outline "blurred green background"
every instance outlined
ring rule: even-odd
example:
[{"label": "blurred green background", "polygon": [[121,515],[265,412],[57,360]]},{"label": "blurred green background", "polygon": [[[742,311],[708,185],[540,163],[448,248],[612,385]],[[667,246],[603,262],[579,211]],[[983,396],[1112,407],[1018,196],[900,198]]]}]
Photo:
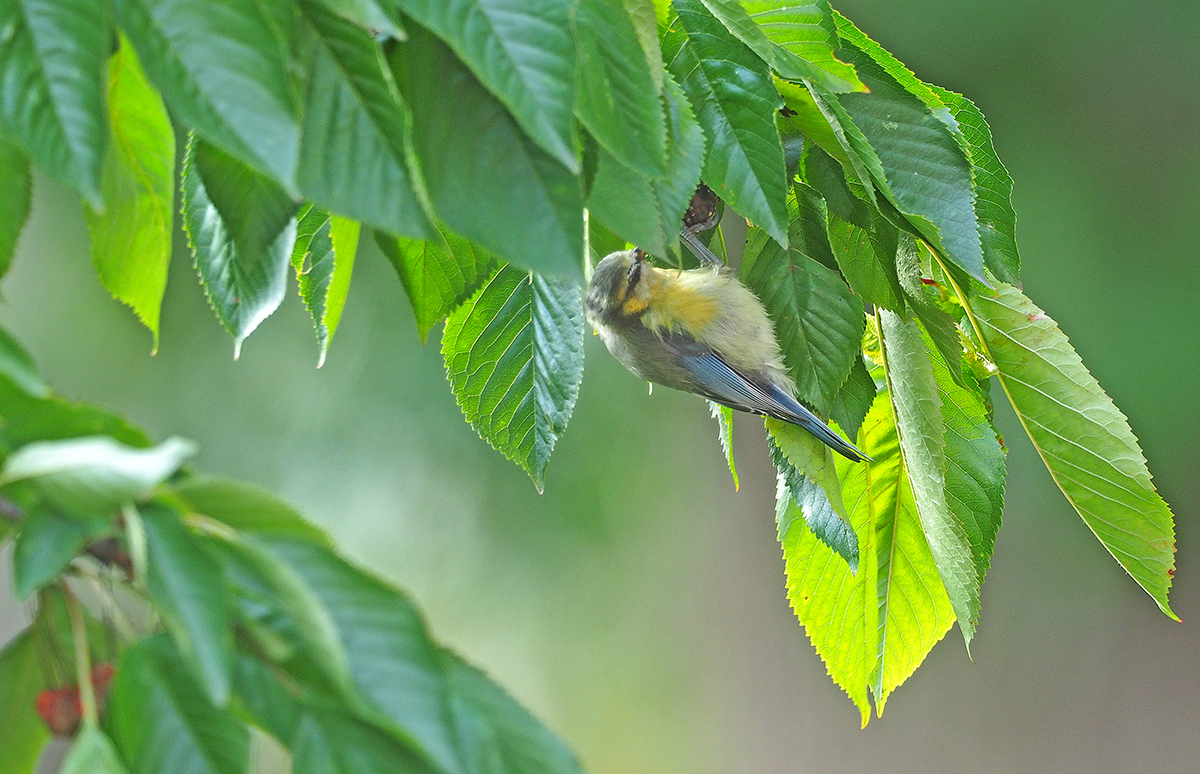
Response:
[{"label": "blurred green background", "polygon": [[[1005,520],[984,592],[984,614],[970,661],[954,631],[863,732],[855,709],[826,675],[786,602],[773,514],[774,482],[756,419],[739,416],[735,435],[743,489],[735,494],[704,402],[663,389],[651,395],[589,336],[585,379],[571,427],[558,444],[542,497],[519,469],[485,446],[462,419],[445,382],[436,340],[422,348],[396,276],[370,245],[359,260],[343,324],[320,371],[310,322],[295,295],[247,341],[241,360],[208,309],[185,253],[177,247],[165,304],[161,352],[149,358],[150,338],[128,311],[107,297],[92,274],[80,204],[63,187],[38,178],[34,211],[4,290],[0,321],[26,344],[59,391],[122,411],[157,437],[178,433],[200,442],[199,469],[244,478],[279,492],[332,532],[346,552],[413,592],[440,638],[482,665],[566,738],[595,773],[641,772],[1040,771],[1193,770],[1200,757],[1200,584],[1196,580],[1200,393],[1200,259],[1200,4],[1190,0],[1129,4],[1035,0],[1001,2],[844,0],[836,6],[924,78],[974,98],[991,122],[999,152],[1014,176],[1026,291],[1056,319],[1132,423],[1177,520],[1179,555],[1173,605],[1185,623],[1171,623],[1103,550],[1058,492],[1006,406],[1000,421],[1011,450]],[[15,631],[25,613],[11,602],[6,569],[0,587],[0,641]]]}]

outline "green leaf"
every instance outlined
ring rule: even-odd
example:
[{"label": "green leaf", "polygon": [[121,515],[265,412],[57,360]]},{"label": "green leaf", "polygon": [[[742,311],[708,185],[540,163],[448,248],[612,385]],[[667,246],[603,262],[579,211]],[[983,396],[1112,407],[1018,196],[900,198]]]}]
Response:
[{"label": "green leaf", "polygon": [[49,730],[36,712],[36,697],[44,686],[45,666],[40,662],[35,634],[30,628],[18,634],[0,650],[0,748],[5,752],[0,758],[0,771],[4,774],[33,774],[37,769],[37,762],[41,751],[50,738]]},{"label": "green leaf", "polygon": [[22,447],[8,457],[0,474],[0,484],[32,478],[50,502],[67,513],[85,516],[110,513],[125,503],[144,499],[188,458],[195,453],[196,447],[192,442],[174,436],[152,449],[137,449],[122,444],[109,437],[95,436],[54,441],[34,442]]},{"label": "green leaf", "polygon": [[172,489],[194,512],[218,521],[238,531],[264,537],[283,536],[294,537],[330,547],[332,542],[322,530],[308,522],[288,504],[266,491],[245,483],[204,476],[193,476],[173,484]]},{"label": "green leaf", "polygon": [[312,205],[306,205],[298,214],[297,236],[291,258],[292,265],[296,271],[300,294],[314,322],[320,348],[318,367],[322,367],[331,340],[343,311],[356,256],[360,227],[357,222],[328,214]]},{"label": "green leaf", "polygon": [[239,357],[242,342],[279,306],[285,294],[287,273],[296,233],[295,203],[278,185],[213,146],[192,139],[183,163],[183,224],[206,295],[220,322],[235,338],[235,358]]},{"label": "green leaf", "polygon": [[123,418],[87,404],[76,404],[54,397],[40,398],[32,396],[6,379],[0,379],[0,416],[4,420],[0,435],[10,447],[15,448],[34,441],[62,439],[93,435],[106,435],[130,446],[147,447],[151,445],[144,433],[128,424]]},{"label": "green leaf", "polygon": [[261,172],[270,175],[290,191],[294,189],[300,133],[298,119],[300,102],[289,67],[289,32],[293,5],[285,0],[223,0],[217,10],[209,3],[192,0],[113,0],[120,26],[133,44],[151,82],[157,87],[178,119],[208,141]]},{"label": "green leaf", "polygon": [[862,424],[873,403],[878,390],[860,354],[855,359],[849,375],[837,393],[830,414],[831,419],[843,430],[852,442],[856,439]]},{"label": "green leaf", "polygon": [[173,229],[175,136],[160,96],[151,88],[131,46],[124,40],[110,63],[108,88],[111,140],[104,158],[101,190],[107,209],[101,214],[86,209],[94,266],[103,285],[118,300],[130,306],[153,335],[153,349],[157,352],[161,303],[166,285]]},{"label": "green leaf", "polygon": [[578,53],[578,90],[575,110],[581,122],[607,152],[624,165],[645,176],[656,177],[666,173],[666,129],[659,97],[662,81],[661,64],[657,83],[641,39],[622,0],[580,0],[576,7],[574,19]]},{"label": "green leaf", "polygon": [[700,0],[676,0],[677,16],[664,38],[664,53],[670,72],[683,87],[708,141],[703,180],[737,212],[767,231],[781,245],[787,246],[786,180],[783,153],[773,115],[782,103],[765,64],[708,12]]},{"label": "green leaf", "polygon": [[897,273],[896,254],[899,235],[897,228],[876,212],[868,216],[872,228],[866,230],[831,213],[828,222],[828,237],[839,268],[852,290],[873,306],[901,312],[906,309],[904,296]]},{"label": "green leaf", "polygon": [[732,33],[753,50],[783,78],[796,81],[810,80],[833,92],[860,91],[866,90],[855,74],[854,69],[834,56],[834,50],[838,43],[831,11],[827,0],[817,0],[806,4],[788,3],[777,0],[751,0],[745,3],[734,0],[703,0],[704,4]]},{"label": "green leaf", "polygon": [[235,664],[233,688],[243,710],[251,716],[253,723],[290,748],[294,741],[302,710],[298,700],[281,681],[272,669],[258,659],[239,652]]},{"label": "green leaf", "polygon": [[16,340],[2,328],[0,328],[0,376],[7,380],[26,395],[36,398],[44,398],[49,396],[49,388],[40,375],[32,359]]},{"label": "green leaf", "polygon": [[488,443],[528,471],[539,491],[543,489],[545,468],[558,436],[565,430],[577,397],[583,369],[583,323],[581,291],[575,283],[553,280],[506,266],[447,319],[442,346],[447,372],[455,397],[470,423]]},{"label": "green leaf", "polygon": [[735,491],[740,491],[740,484],[735,462],[733,446],[733,410],[729,407],[718,404],[712,401],[708,401],[712,417],[717,421],[720,444],[735,485]]},{"label": "green leaf", "polygon": [[775,324],[776,334],[799,396],[824,417],[828,414],[837,391],[848,375],[860,347],[865,324],[862,302],[850,290],[837,272],[814,260],[814,255],[829,254],[829,244],[814,241],[805,221],[824,226],[825,214],[807,202],[794,215],[790,231],[792,248],[785,249],[767,239],[761,231],[752,232],[747,242],[741,269],[741,280],[760,298]]},{"label": "green leaf", "polygon": [[[413,141],[433,208],[450,229],[507,261],[542,273],[579,277],[583,253],[582,194],[579,181],[569,169],[535,145],[505,108],[448,49],[429,34],[414,28],[407,43],[396,46],[394,59],[415,117]],[[520,47],[536,50],[539,45],[528,41]],[[525,12],[514,12],[514,19],[520,20]],[[469,4],[469,0],[445,5]]]},{"label": "green leaf", "polygon": [[4,193],[0,198],[0,279],[4,276],[11,264],[19,236],[30,211],[31,199],[31,181],[29,164],[23,152],[13,144],[0,137],[0,180],[6,180]]},{"label": "green leaf", "polygon": [[872,229],[871,210],[864,198],[866,194],[857,194],[854,189],[862,190],[861,184],[856,181],[852,187],[841,164],[818,145],[810,145],[804,157],[804,178],[807,183],[819,192],[826,202],[829,214],[867,230]]},{"label": "green leaf", "polygon": [[794,508],[798,507],[804,521],[816,537],[832,549],[846,561],[852,572],[858,571],[860,552],[858,540],[847,514],[831,450],[809,433],[795,425],[767,418],[768,445],[772,460],[778,472],[777,515],[780,541],[786,543],[790,526],[796,520]]},{"label": "green leaf", "polygon": [[214,705],[197,682],[168,639],[160,635],[143,640],[125,651],[116,672],[109,699],[109,722],[114,740],[133,774],[245,774],[248,765],[249,737],[247,730],[230,714]]},{"label": "green leaf", "polygon": [[14,548],[13,562],[15,583],[14,591],[18,599],[22,599],[56,579],[87,544],[114,528],[113,519],[100,516],[85,518],[72,518],[45,507],[36,507],[22,520]]},{"label": "green leaf", "polygon": [[111,43],[111,27],[107,4],[88,0],[10,0],[0,5],[0,116],[0,130],[16,139],[37,167],[79,191],[95,209],[104,209],[100,186],[102,160],[107,137],[103,86],[105,64]]},{"label": "green leaf", "polygon": [[929,355],[916,320],[905,321],[887,310],[879,310],[879,316],[889,390],[894,410],[904,468],[912,489],[917,511],[937,567],[968,646],[978,624],[980,579],[976,571],[972,549],[963,524],[948,503],[946,491],[946,447],[940,399]]},{"label": "green leaf", "polygon": [[[912,310],[947,366],[960,363],[964,349],[964,339],[953,317],[944,309],[939,306],[936,293],[926,285],[923,278],[920,258],[916,241],[909,234],[901,234],[895,261],[900,284],[908,307]],[[946,372],[961,386],[966,387],[967,383],[961,369],[953,367]]]},{"label": "green leaf", "polygon": [[214,704],[224,706],[228,699],[234,658],[232,622],[229,605],[225,596],[221,569],[202,549],[200,544],[183,525],[177,513],[160,506],[151,506],[140,511],[146,535],[148,559],[147,588],[178,649],[190,666]]},{"label": "green leaf", "polygon": [[429,331],[476,291],[493,271],[496,263],[492,256],[478,246],[446,229],[439,227],[435,238],[421,241],[388,235],[376,232],[376,240],[381,250],[394,267],[409,299],[422,343],[426,341]]},{"label": "green leaf", "polygon": [[963,96],[937,86],[931,86],[933,91],[952,114],[971,157],[976,198],[975,209],[985,264],[1002,282],[1018,285],[1021,265],[1015,237],[1015,213],[1011,201],[1013,181],[996,152],[989,127],[983,115],[972,101]]},{"label": "green leaf", "polygon": [[981,335],[1015,411],[1060,489],[1107,550],[1152,597],[1166,615],[1177,619],[1167,603],[1174,570],[1175,539],[1172,512],[1156,491],[1142,453],[1126,419],[1088,371],[1057,324],[1018,290],[1002,283],[995,298],[980,293],[969,301]]},{"label": "green leaf", "polygon": [[128,774],[127,770],[110,739],[98,727],[85,725],[76,737],[62,764],[61,774]]},{"label": "green leaf", "polygon": [[377,43],[367,31],[325,9],[317,0],[303,0],[299,5],[306,32],[307,54],[304,60],[308,81],[297,175],[300,191],[326,209],[395,233],[419,238],[431,234],[431,227],[416,192],[407,163],[409,125],[406,109]]},{"label": "green leaf", "polygon": [[340,711],[323,708],[308,708],[300,718],[292,748],[292,771],[299,774],[433,774],[437,771],[407,748],[383,732]]},{"label": "green leaf", "polygon": [[975,218],[972,164],[951,125],[953,121],[944,107],[937,107],[947,120],[941,119],[921,97],[910,92],[895,76],[903,68],[869,39],[857,32],[852,44],[843,49],[871,93],[839,95],[837,102],[871,146],[869,155],[861,146],[854,151],[872,175],[872,181],[924,237],[965,271],[984,281],[982,248]]},{"label": "green leaf", "polygon": [[[981,584],[986,576],[1002,516],[1006,470],[1005,454],[991,420],[990,411],[983,392],[987,384],[980,385],[966,367],[961,356],[957,364],[959,379],[954,379],[949,366],[939,358],[930,358],[938,388],[943,419],[946,455],[945,481],[947,502],[964,529],[971,546],[977,576]],[[933,346],[926,337],[927,349]]]},{"label": "green leaf", "polygon": [[[575,43],[571,34],[570,16],[574,4],[558,0],[405,0],[400,4],[406,14],[444,40],[485,89],[478,94],[493,93],[520,126],[519,134],[494,138],[501,148],[512,148],[507,141],[524,134],[574,174],[581,169],[573,140],[572,123],[576,70]],[[458,75],[435,70],[429,85],[444,97],[452,96]],[[489,122],[469,120],[468,113],[458,115],[465,125],[495,129]],[[465,99],[447,101],[469,106],[471,102]],[[471,238],[471,233],[450,223],[456,230]],[[410,30],[412,40],[421,37],[418,31]],[[424,113],[414,106],[415,115],[423,119]],[[438,207],[440,214],[449,221],[448,212]],[[482,158],[471,154],[470,161]]]},{"label": "green leaf", "polygon": [[705,147],[704,135],[681,88],[671,77],[666,76],[664,96],[668,120],[667,171],[664,176],[648,177],[626,166],[604,150],[600,151],[597,171],[587,204],[591,214],[631,242],[660,257],[677,248],[682,219],[700,179]]},{"label": "green leaf", "polygon": [[368,30],[377,31],[393,39],[403,40],[407,37],[403,27],[399,4],[391,0],[321,0],[324,5],[346,19]]}]

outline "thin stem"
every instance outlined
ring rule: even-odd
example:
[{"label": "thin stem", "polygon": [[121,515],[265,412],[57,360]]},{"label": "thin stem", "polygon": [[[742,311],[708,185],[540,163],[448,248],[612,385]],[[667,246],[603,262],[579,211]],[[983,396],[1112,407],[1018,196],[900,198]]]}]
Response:
[{"label": "thin stem", "polygon": [[86,629],[81,610],[78,602],[65,581],[62,585],[68,610],[74,643],[76,674],[83,712],[83,720],[86,725],[94,727],[98,724],[98,712],[96,696],[91,678],[92,669]]}]

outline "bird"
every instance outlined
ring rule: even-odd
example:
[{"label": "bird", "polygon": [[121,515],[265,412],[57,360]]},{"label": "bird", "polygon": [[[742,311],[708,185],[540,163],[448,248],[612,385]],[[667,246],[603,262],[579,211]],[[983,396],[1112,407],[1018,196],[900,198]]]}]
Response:
[{"label": "bird", "polygon": [[843,456],[856,462],[870,459],[828,427],[795,397],[796,387],[785,368],[772,324],[760,300],[738,280],[734,272],[684,229],[684,243],[701,257],[703,265],[695,269],[664,269],[653,266],[638,248],[610,253],[597,264],[585,295],[585,316],[613,356],[635,375],[649,382],[699,395],[731,408],[781,420],[799,426]]}]

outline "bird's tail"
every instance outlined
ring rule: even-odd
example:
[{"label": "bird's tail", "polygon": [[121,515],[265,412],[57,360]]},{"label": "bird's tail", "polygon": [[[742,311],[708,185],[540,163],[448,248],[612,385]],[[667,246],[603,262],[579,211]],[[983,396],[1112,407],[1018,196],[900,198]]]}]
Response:
[{"label": "bird's tail", "polygon": [[777,417],[804,429],[838,453],[854,462],[871,461],[870,458],[833,431],[813,413],[780,388],[772,385],[771,391],[778,402],[788,410],[788,415]]}]

